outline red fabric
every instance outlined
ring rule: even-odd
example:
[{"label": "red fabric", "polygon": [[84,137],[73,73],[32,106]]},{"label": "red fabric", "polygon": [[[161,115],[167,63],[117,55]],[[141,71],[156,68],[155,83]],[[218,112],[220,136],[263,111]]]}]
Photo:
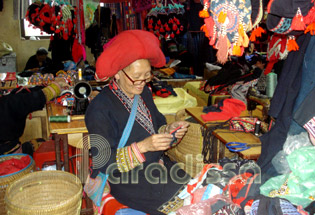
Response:
[{"label": "red fabric", "polygon": [[72,50],[72,55],[74,62],[78,63],[83,57],[84,60],[84,49],[83,45],[79,44],[78,40],[76,38],[73,43]]},{"label": "red fabric", "polygon": [[233,117],[237,117],[240,116],[241,112],[245,110],[246,110],[246,105],[243,101],[236,99],[232,98],[228,98],[223,101],[223,106],[219,108],[223,111],[219,112],[210,112],[201,116],[203,120],[207,122],[208,121],[227,120]]},{"label": "red fabric", "polygon": [[106,197],[106,202],[103,209],[102,214],[105,215],[115,215],[115,213],[119,210],[124,208],[128,208],[128,207],[120,203],[110,194],[109,193]]},{"label": "red fabric", "polygon": [[148,59],[153,67],[160,67],[164,66],[166,62],[164,54],[160,48],[160,44],[158,38],[152,33],[147,31],[141,30],[127,30],[120,33],[112,39],[111,43],[102,53],[97,60],[96,65],[96,79],[101,80],[114,76],[118,71],[126,67],[135,61],[139,59]]},{"label": "red fabric", "polygon": [[124,0],[100,0],[100,2],[107,3],[118,3],[126,1]]},{"label": "red fabric", "polygon": [[20,159],[12,158],[8,160],[4,161],[0,163],[0,176],[8,175],[19,171],[23,169],[30,164],[30,160],[31,161],[29,156],[24,156]]}]

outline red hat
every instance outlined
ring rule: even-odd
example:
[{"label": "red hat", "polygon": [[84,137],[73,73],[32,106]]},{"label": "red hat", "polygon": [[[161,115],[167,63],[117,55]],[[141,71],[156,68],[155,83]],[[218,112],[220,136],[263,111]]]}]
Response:
[{"label": "red hat", "polygon": [[147,31],[141,30],[127,30],[120,33],[109,42],[108,46],[104,50],[97,60],[96,65],[96,80],[104,80],[115,75],[118,71],[126,67],[135,61],[139,59],[148,59],[153,67],[160,67],[164,66],[166,62],[164,54],[160,48],[160,44],[158,38],[152,33]]}]

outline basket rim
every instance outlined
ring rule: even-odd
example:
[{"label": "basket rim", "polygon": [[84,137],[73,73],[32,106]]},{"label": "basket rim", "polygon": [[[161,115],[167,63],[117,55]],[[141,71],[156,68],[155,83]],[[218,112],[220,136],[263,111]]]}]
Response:
[{"label": "basket rim", "polygon": [[32,156],[28,155],[29,154],[18,153],[17,154],[13,154],[1,155],[0,158],[12,156],[12,157],[15,156],[26,156],[30,157],[31,161],[30,162],[27,166],[20,170],[16,172],[9,174],[1,176],[0,175],[0,179],[12,176],[17,174],[25,170],[31,166],[34,161],[33,160]]},{"label": "basket rim", "polygon": [[[73,198],[69,199],[62,200],[57,206],[52,204],[48,204],[44,206],[51,208],[48,210],[52,210],[56,209],[61,208],[69,204],[72,204],[77,201],[77,198],[81,198],[82,193],[83,189],[82,187],[82,183],[79,178],[75,175],[71,173],[59,170],[49,170],[45,171],[41,171],[33,172],[22,177],[16,180],[12,183],[10,184],[6,190],[5,199],[6,204],[9,205],[16,207],[16,204],[11,202],[12,198],[12,197],[8,196],[11,191],[12,187],[24,180],[26,180],[30,178],[31,177],[38,175],[41,177],[45,176],[47,173],[47,177],[50,173],[53,173],[61,175],[66,175],[74,180],[75,185],[78,186],[79,189],[74,192]],[[32,209],[38,210],[43,210],[43,206],[39,205],[35,206],[33,204],[33,208],[31,209],[26,206],[22,204],[18,206],[19,209],[24,210],[34,210]]]}]

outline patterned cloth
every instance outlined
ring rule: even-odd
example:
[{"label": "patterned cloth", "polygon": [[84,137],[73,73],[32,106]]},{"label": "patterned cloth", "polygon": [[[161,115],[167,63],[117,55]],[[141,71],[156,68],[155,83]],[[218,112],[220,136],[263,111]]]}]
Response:
[{"label": "patterned cloth", "polygon": [[[142,98],[140,97],[139,103],[138,106],[138,110],[136,114],[136,120],[142,127],[148,131],[151,135],[155,133],[152,122],[152,120],[150,112],[144,102]],[[110,87],[112,91],[119,99],[126,108],[130,114],[132,106],[133,102],[133,99],[131,99],[119,88],[118,84],[114,81],[112,81],[110,85]]]},{"label": "patterned cloth", "polygon": [[310,118],[312,119],[308,121],[303,127],[315,138],[315,117],[312,117],[314,118]]}]

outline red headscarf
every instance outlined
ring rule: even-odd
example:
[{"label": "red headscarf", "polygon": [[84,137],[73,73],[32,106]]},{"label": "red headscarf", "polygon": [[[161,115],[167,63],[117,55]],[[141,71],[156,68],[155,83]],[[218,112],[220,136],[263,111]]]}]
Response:
[{"label": "red headscarf", "polygon": [[135,61],[139,59],[148,59],[153,67],[160,67],[164,66],[166,62],[164,54],[160,48],[160,44],[158,38],[152,33],[147,31],[141,30],[127,30],[120,33],[112,39],[97,60],[96,65],[96,80],[105,80],[110,77],[114,76],[118,71],[126,67]]}]

